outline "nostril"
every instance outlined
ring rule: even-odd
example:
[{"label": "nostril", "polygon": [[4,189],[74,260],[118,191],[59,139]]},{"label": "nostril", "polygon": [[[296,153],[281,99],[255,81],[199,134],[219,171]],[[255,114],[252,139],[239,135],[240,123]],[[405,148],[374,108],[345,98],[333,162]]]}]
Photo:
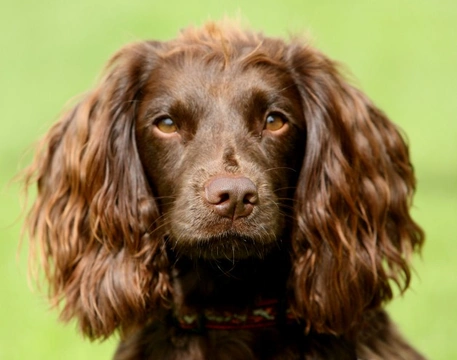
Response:
[{"label": "nostril", "polygon": [[243,201],[244,204],[256,204],[258,199],[257,192],[252,192],[248,193],[244,196]]},{"label": "nostril", "polygon": [[219,203],[222,203],[230,200],[230,194],[228,193],[222,193],[221,195],[220,193],[219,199]]},{"label": "nostril", "polygon": [[226,202],[230,200],[230,195],[224,184],[218,183],[214,183],[210,182],[209,184],[205,186],[205,196],[208,203],[213,205],[217,205]]},{"label": "nostril", "polygon": [[220,176],[211,178],[205,185],[205,200],[214,210],[218,215],[235,219],[248,216],[253,210],[258,201],[258,197],[257,188],[251,180],[245,177],[224,177]]}]

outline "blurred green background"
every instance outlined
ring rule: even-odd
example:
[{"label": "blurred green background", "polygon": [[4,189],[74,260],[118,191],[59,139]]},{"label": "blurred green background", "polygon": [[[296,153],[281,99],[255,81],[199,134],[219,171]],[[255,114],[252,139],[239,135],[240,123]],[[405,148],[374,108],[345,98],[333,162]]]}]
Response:
[{"label": "blurred green background", "polygon": [[9,1],[0,2],[0,234],[0,359],[110,359],[116,344],[115,338],[103,343],[91,343],[76,333],[74,324],[64,325],[57,322],[57,314],[48,310],[46,302],[38,293],[32,293],[27,282],[27,245],[17,254],[22,219],[18,184],[7,185],[15,173],[30,161],[30,147],[56,119],[68,100],[92,86],[104,63],[114,51],[127,42],[147,38],[170,39],[183,27],[226,16],[239,17],[255,29],[263,30],[266,34],[286,36],[290,33],[308,33],[316,45],[332,57],[346,64],[357,79],[357,83],[408,134],[418,178],[418,190],[414,205],[414,216],[427,231],[427,242],[422,256],[413,258],[416,271],[410,292],[390,305],[390,312],[406,336],[431,359],[442,360],[457,359],[456,323],[457,285],[457,242],[457,2],[453,0],[313,1],[284,0],[278,1],[210,1],[73,0]]}]

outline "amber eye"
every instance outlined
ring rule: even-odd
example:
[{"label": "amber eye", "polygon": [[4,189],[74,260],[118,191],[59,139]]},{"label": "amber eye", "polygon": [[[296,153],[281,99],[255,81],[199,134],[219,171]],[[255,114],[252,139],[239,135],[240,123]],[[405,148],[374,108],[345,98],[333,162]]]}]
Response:
[{"label": "amber eye", "polygon": [[280,114],[276,113],[271,113],[266,117],[265,128],[265,129],[271,131],[275,131],[279,130],[285,125],[286,121],[284,117]]},{"label": "amber eye", "polygon": [[159,119],[155,121],[155,124],[158,129],[159,130],[164,133],[169,134],[176,132],[178,131],[177,127],[175,123],[172,119],[168,117],[164,117]]}]

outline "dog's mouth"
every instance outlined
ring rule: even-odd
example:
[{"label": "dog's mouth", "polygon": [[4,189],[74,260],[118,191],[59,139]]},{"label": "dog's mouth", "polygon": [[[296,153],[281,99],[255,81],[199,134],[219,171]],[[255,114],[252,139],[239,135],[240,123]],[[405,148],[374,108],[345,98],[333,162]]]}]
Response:
[{"label": "dog's mouth", "polygon": [[274,247],[278,246],[276,239],[272,239],[268,240],[264,238],[256,238],[230,230],[222,233],[204,237],[192,237],[192,233],[180,238],[170,237],[167,239],[171,249],[178,255],[184,255],[191,258],[212,259],[218,259],[237,260],[249,258],[264,258]]}]

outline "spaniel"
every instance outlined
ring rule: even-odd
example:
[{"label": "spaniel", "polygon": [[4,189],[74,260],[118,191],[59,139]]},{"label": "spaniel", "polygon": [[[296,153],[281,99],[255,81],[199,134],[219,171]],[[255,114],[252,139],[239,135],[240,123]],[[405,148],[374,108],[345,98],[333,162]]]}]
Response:
[{"label": "spaniel", "polygon": [[49,284],[50,301],[60,308],[62,320],[76,319],[83,334],[92,339],[106,338],[117,331],[122,339],[114,359],[212,360],[379,359],[424,359],[401,336],[383,308],[393,297],[395,285],[403,293],[410,284],[409,255],[422,246],[424,235],[409,213],[415,182],[407,145],[394,124],[360,91],[347,82],[336,63],[302,40],[285,41],[224,24],[209,23],[200,28],[187,28],[174,41],[144,41],[125,46],[111,58],[100,81],[48,131],[25,178],[26,187],[37,185],[37,196],[26,220],[32,248]]}]

